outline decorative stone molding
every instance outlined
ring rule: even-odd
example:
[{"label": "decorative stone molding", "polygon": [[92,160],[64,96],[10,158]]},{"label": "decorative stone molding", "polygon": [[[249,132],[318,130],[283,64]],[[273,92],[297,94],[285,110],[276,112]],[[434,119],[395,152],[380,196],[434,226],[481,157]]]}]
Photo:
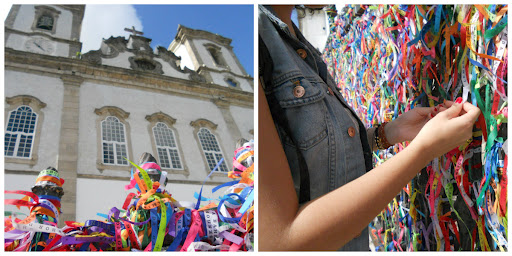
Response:
[{"label": "decorative stone molding", "polygon": [[107,45],[114,48],[117,52],[124,52],[128,50],[127,46],[128,40],[121,36],[117,37],[115,37],[111,36],[111,37],[103,41],[103,44]]},{"label": "decorative stone molding", "polygon": [[180,72],[184,73],[184,72],[180,67],[181,57],[176,56],[173,52],[169,51],[165,48],[161,46],[158,46],[157,49],[157,56],[161,58],[163,60],[168,63],[175,69]]},{"label": "decorative stone molding", "polygon": [[[34,7],[35,11],[35,15],[34,20],[31,27],[32,31],[36,31],[48,33],[55,34],[57,25],[58,16],[62,13],[56,9],[49,6],[43,5],[37,5],[35,6]],[[42,29],[37,27],[37,24],[40,18],[45,15],[50,16],[52,19],[52,30]]]},{"label": "decorative stone molding", "polygon": [[106,169],[109,170],[130,170],[129,165],[118,165],[104,164],[102,158],[103,160],[103,155],[101,127],[101,122],[109,116],[114,116],[118,118],[120,122],[124,125],[125,131],[125,137],[127,149],[127,159],[134,159],[133,157],[131,139],[131,132],[129,123],[125,120],[129,117],[130,113],[125,111],[120,108],[113,106],[104,106],[104,107],[95,109],[93,112],[99,116],[96,120],[97,142],[97,157],[96,166],[99,171],[102,172]]},{"label": "decorative stone molding", "polygon": [[34,111],[39,111],[43,108],[45,108],[47,104],[43,102],[42,102],[37,98],[33,96],[27,95],[17,95],[19,96],[7,97],[5,99],[6,103],[10,105],[16,105],[15,109],[16,108],[21,105],[27,105],[31,107]]},{"label": "decorative stone molding", "polygon": [[82,54],[81,59],[86,61],[92,64],[101,65],[102,63],[102,59],[105,58],[109,59],[114,58],[118,56],[120,52],[124,52],[128,50],[127,49],[126,45],[128,41],[123,37],[115,37],[111,36],[110,38],[106,39],[102,42],[99,50],[93,50],[86,53]]},{"label": "decorative stone molding", "polygon": [[130,113],[125,111],[118,107],[114,106],[105,106],[103,107],[98,109],[97,107],[94,112],[94,113],[100,116],[105,116],[103,117],[110,116],[115,116],[122,119],[126,119],[129,117]]},{"label": "decorative stone molding", "polygon": [[[76,59],[66,58],[56,58],[52,56],[34,54],[5,48],[5,71],[9,70],[29,73],[39,75],[47,75],[59,77],[67,70],[71,70],[83,77],[88,81],[92,81],[103,84],[103,83],[118,87],[134,89],[152,92],[164,93],[182,96],[188,98],[192,98],[206,100],[210,100],[212,95],[224,96],[232,105],[253,108],[253,92],[229,89],[228,87],[213,84],[199,83],[195,81],[154,74],[155,73],[130,72],[130,69],[101,65],[92,65],[85,61]],[[229,73],[237,79],[243,79],[238,76]]]},{"label": "decorative stone molding", "polygon": [[128,45],[131,46],[129,49],[135,52],[146,52],[151,55],[154,55],[151,47],[150,44],[152,40],[148,38],[140,36],[136,36],[130,35],[130,37],[128,41]]},{"label": "decorative stone molding", "polygon": [[218,125],[206,119],[198,119],[194,121],[189,122],[191,123],[189,124],[197,129],[198,129],[202,127],[206,127],[212,130],[216,130],[216,129]]},{"label": "decorative stone molding", "polygon": [[175,122],[176,124],[176,119],[162,112],[158,112],[151,115],[148,115],[144,118],[149,122],[148,127],[148,131],[151,137],[151,141],[153,152],[155,157],[159,159],[158,151],[155,140],[155,136],[153,131],[153,127],[155,127],[157,123],[161,122],[167,125],[169,129],[173,131],[175,142],[180,155],[181,164],[183,168],[181,169],[176,169],[160,167],[165,170],[166,170],[168,174],[181,174],[187,176],[191,175],[190,174],[189,170],[185,162],[184,153],[183,153],[179,137],[178,131],[174,127]]},{"label": "decorative stone molding", "polygon": [[[154,54],[149,44],[151,40],[150,39],[138,36],[131,36],[130,41],[125,39],[124,37],[111,37],[103,41],[100,50],[90,51],[82,55],[81,60],[86,61],[92,64],[99,65],[103,63],[102,58],[113,58],[118,57],[121,52],[130,52],[134,54],[134,56],[129,57],[130,68],[134,70],[152,73],[162,75],[164,74],[162,64],[155,58],[158,58],[167,63],[174,69],[180,73],[189,74],[189,79],[196,82],[203,83],[207,81],[204,76],[186,67],[182,70],[179,65],[181,58],[177,56],[172,52],[167,50],[163,47],[159,46],[157,49],[157,54]],[[132,48],[128,48],[128,44],[131,44]]]},{"label": "decorative stone molding", "polygon": [[41,101],[37,98],[33,96],[27,95],[18,95],[11,97],[6,97],[5,100],[6,103],[5,108],[5,118],[8,122],[9,117],[9,113],[14,110],[23,105],[26,105],[32,108],[33,112],[37,113],[37,120],[35,132],[34,136],[33,141],[32,149],[30,158],[4,157],[5,164],[6,163],[28,164],[31,169],[37,163],[38,159],[38,149],[39,143],[41,136],[42,125],[44,121],[44,112],[41,110],[46,107],[47,104]]},{"label": "decorative stone molding", "polygon": [[130,67],[134,70],[145,72],[149,72],[159,74],[163,74],[162,66],[159,62],[154,60],[147,56],[143,56],[140,55],[136,56],[132,56],[127,59],[130,63]]},{"label": "decorative stone molding", "polygon": [[162,112],[158,112],[151,115],[146,115],[145,119],[150,122],[152,123],[156,123],[161,122],[165,123],[169,126],[173,126],[176,122],[176,119]]},{"label": "decorative stone molding", "polygon": [[189,28],[184,26],[180,24],[178,28],[178,32],[175,37],[175,38],[178,42],[182,42],[186,41],[187,37],[196,38],[203,38],[219,44],[223,45],[227,47],[231,45],[232,40],[228,38],[203,30],[198,30]]}]

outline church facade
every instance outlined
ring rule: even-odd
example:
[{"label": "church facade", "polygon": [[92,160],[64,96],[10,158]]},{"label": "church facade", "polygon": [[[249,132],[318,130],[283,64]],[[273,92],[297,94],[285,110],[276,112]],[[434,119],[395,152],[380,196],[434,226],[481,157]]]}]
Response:
[{"label": "church facade", "polygon": [[[177,200],[194,201],[194,192],[198,192],[205,180],[203,196],[214,187],[231,180],[225,175],[232,167],[233,152],[238,139],[253,139],[253,78],[247,74],[235,55],[231,46],[231,39],[205,31],[179,26],[177,35],[168,48],[160,47],[152,49],[149,39],[132,29],[133,34],[127,39],[123,37],[106,38],[99,49],[81,54],[80,30],[85,9],[84,5],[13,5],[5,22],[5,71],[4,75],[5,113],[4,181],[6,190],[30,190],[39,172],[50,166],[55,167],[65,181],[61,220],[77,220],[98,219],[97,213],[107,213],[113,205],[119,208],[130,191],[123,190],[130,178],[131,167],[126,159],[136,163],[143,152],[148,152],[154,156],[168,176],[167,190]],[[207,176],[223,157],[223,163],[207,180]]]}]

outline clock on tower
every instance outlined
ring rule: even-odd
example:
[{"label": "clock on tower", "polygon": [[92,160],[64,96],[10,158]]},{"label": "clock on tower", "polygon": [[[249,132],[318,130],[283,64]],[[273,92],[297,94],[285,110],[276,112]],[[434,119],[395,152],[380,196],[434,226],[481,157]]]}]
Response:
[{"label": "clock on tower", "polygon": [[51,41],[42,37],[35,37],[33,38],[29,38],[25,43],[25,49],[31,52],[51,55],[55,50],[54,42]]}]

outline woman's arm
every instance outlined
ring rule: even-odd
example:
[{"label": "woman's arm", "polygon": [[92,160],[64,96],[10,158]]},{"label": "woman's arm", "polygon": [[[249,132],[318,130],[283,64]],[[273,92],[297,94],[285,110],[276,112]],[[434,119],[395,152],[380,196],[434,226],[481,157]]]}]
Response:
[{"label": "woman's arm", "polygon": [[[387,140],[392,145],[406,141],[410,141],[414,139],[414,138],[426,123],[433,117],[432,113],[436,114],[441,105],[435,107],[417,107],[402,114],[396,119],[388,123],[384,128],[384,132]],[[373,151],[378,150],[375,140],[375,132],[377,132],[376,127],[371,128],[367,129],[367,136],[370,147]],[[443,110],[447,108],[442,107]]]},{"label": "woman's arm", "polygon": [[[414,141],[405,149],[381,165],[357,179],[327,194],[299,207],[298,201],[287,160],[274,125],[263,90],[259,87],[259,105],[258,192],[258,214],[259,250],[265,251],[270,250],[336,250],[359,234],[368,224],[411,179],[432,159],[459,145],[471,136],[471,129],[480,111],[476,107],[463,105],[467,113],[457,118],[463,106],[457,103],[451,108],[439,114],[425,125]],[[441,126],[445,129],[439,130]]]}]

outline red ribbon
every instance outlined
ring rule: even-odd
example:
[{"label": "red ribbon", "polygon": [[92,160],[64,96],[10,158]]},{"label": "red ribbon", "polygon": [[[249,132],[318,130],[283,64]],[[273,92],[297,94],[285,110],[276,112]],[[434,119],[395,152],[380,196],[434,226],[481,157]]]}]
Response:
[{"label": "red ribbon", "polygon": [[192,216],[191,221],[192,223],[185,241],[181,249],[181,251],[186,251],[189,246],[194,240],[195,239],[197,234],[199,234],[199,236],[204,236],[204,232],[202,229],[202,220],[198,211],[194,209],[193,211],[192,209]]}]

